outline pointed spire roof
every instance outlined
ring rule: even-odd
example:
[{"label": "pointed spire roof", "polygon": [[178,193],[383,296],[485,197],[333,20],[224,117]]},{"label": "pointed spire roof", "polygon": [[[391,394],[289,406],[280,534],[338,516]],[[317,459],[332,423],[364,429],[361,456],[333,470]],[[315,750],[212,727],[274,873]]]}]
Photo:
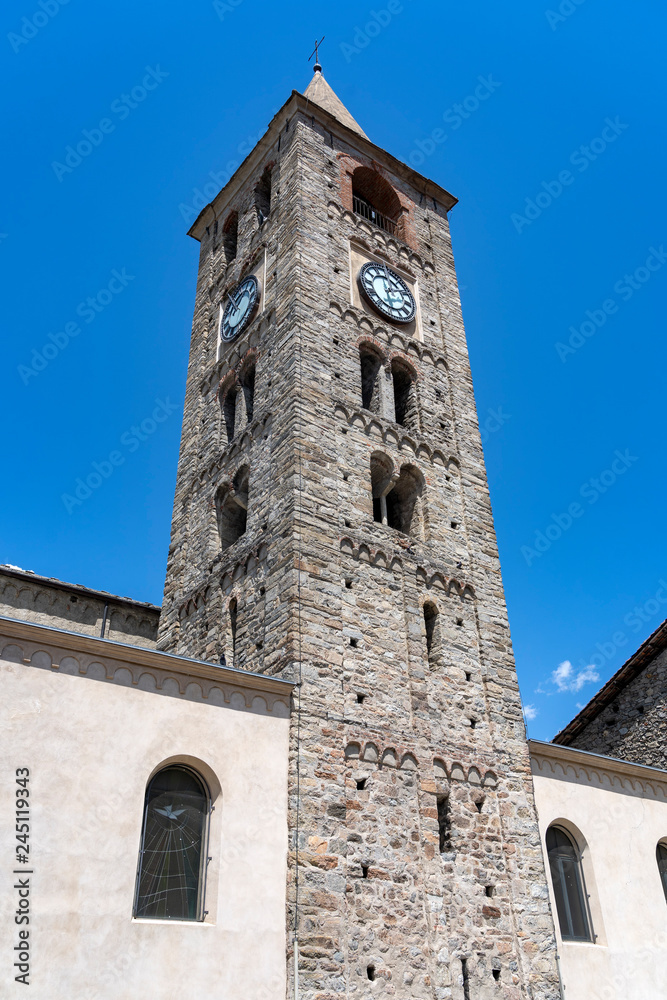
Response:
[{"label": "pointed spire roof", "polygon": [[332,115],[348,128],[367,139],[368,137],[348,111],[323,77],[320,64],[316,64],[314,68],[314,76],[304,94],[306,98]]}]

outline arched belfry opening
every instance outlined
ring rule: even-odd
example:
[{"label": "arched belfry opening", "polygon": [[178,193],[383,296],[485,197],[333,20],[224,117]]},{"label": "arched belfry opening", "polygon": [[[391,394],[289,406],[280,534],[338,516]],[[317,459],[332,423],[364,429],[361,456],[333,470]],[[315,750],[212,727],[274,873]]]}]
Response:
[{"label": "arched belfry opening", "polygon": [[221,487],[216,496],[216,508],[219,534],[221,546],[223,550],[236,542],[246,531],[247,521],[249,470],[246,465],[239,469],[234,477],[233,484]]},{"label": "arched belfry opening", "polygon": [[271,169],[268,165],[264,170],[255,188],[255,206],[260,226],[267,219],[271,212],[272,190],[272,173]]},{"label": "arched belfry opening", "polygon": [[391,365],[391,369],[393,385],[395,422],[410,430],[419,431],[419,423],[415,375],[407,365],[398,359],[393,359]]},{"label": "arched belfry opening", "polygon": [[236,384],[232,383],[224,393],[221,404],[224,423],[228,443],[232,441],[235,435],[237,414],[237,402],[238,388]]},{"label": "arched belfry opening", "polygon": [[387,524],[394,529],[418,539],[424,539],[422,500],[424,485],[424,479],[421,473],[415,466],[406,465],[401,468],[400,474],[392,490],[386,496],[387,512]]},{"label": "arched belfry opening", "polygon": [[380,387],[380,379],[383,361],[378,351],[368,344],[361,344],[359,349],[360,361],[361,387],[362,407],[376,414],[381,414]]},{"label": "arched belfry opening", "polygon": [[379,173],[368,167],[357,167],[352,176],[353,210],[356,214],[389,233],[403,238],[401,222],[402,210],[400,200],[392,186]]},{"label": "arched belfry opening", "polygon": [[256,369],[254,357],[251,357],[244,366],[240,376],[240,381],[245,404],[246,418],[248,424],[252,422],[254,414],[255,374]]},{"label": "arched belfry opening", "polygon": [[232,211],[225,222],[223,230],[223,246],[226,262],[229,263],[235,259],[237,255],[238,235],[238,212]]}]

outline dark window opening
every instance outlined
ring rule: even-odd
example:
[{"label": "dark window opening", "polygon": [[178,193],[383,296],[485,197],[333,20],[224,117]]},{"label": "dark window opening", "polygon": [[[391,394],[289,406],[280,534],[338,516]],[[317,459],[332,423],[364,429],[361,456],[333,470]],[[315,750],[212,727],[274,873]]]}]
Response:
[{"label": "dark window opening", "polygon": [[375,413],[380,413],[380,382],[379,378],[382,364],[381,358],[373,351],[362,348],[360,352],[361,385],[362,393],[362,407]]},{"label": "dark window opening", "polygon": [[456,620],[456,626],[459,627],[463,626],[463,619],[460,618]]},{"label": "dark window opening", "polygon": [[345,585],[346,589],[352,589],[352,579],[346,579],[345,581]]},{"label": "dark window opening", "polygon": [[367,976],[370,981],[374,981],[375,979],[375,968],[372,964],[367,967]]},{"label": "dark window opening", "polygon": [[494,886],[486,886],[485,889],[485,894],[488,898],[492,898],[494,894]]},{"label": "dark window opening", "polygon": [[365,699],[366,695],[362,693],[357,693],[356,698],[357,703],[362,705]]},{"label": "dark window opening", "polygon": [[667,902],[667,844],[663,843],[659,843],[657,847],[657,861],[661,880],[666,900]]},{"label": "dark window opening", "polygon": [[450,522],[451,529],[457,529],[458,527],[458,523],[454,521]]},{"label": "dark window opening", "polygon": [[464,1000],[470,1000],[470,986],[467,959],[462,957],[461,961],[462,973],[462,980]]},{"label": "dark window opening", "polygon": [[549,863],[562,940],[575,941],[593,941],[584,883],[580,852],[568,834],[560,827],[551,827],[547,832],[546,840]]},{"label": "dark window opening", "polygon": [[235,259],[237,255],[238,235],[238,213],[232,212],[225,223],[223,231],[223,246],[226,262],[229,263]]},{"label": "dark window opening", "polygon": [[252,422],[254,411],[255,370],[255,363],[250,363],[245,368],[241,378],[241,382],[245,404],[247,420],[248,424]]},{"label": "dark window opening", "polygon": [[259,181],[255,189],[255,204],[260,226],[269,215],[271,210],[271,196],[272,192],[271,171],[268,166],[263,172]]},{"label": "dark window opening", "polygon": [[238,606],[237,601],[234,597],[229,604],[229,634],[230,640],[231,666],[236,666],[237,639],[238,619]]},{"label": "dark window opening", "polygon": [[471,679],[471,673],[469,672],[465,672],[465,679],[468,683]]},{"label": "dark window opening", "polygon": [[367,865],[363,865],[362,863],[361,868],[362,874],[362,878],[367,879],[368,877],[369,866]]},{"label": "dark window opening", "polygon": [[349,643],[351,647],[356,648],[357,648],[358,644],[358,639],[356,638],[350,638]]},{"label": "dark window opening", "polygon": [[226,393],[223,404],[223,412],[228,442],[232,441],[235,433],[236,413],[237,387],[234,385]]},{"label": "dark window opening", "polygon": [[151,780],[146,790],[134,912],[136,918],[191,920],[202,920],[202,877],[206,818],[209,813],[209,797],[202,780],[190,769],[180,766],[172,766],[159,771]]},{"label": "dark window opening", "polygon": [[382,513],[382,497],[373,497],[373,517],[374,521],[378,523],[382,523],[383,518]]},{"label": "dark window opening", "polygon": [[440,854],[448,851],[451,845],[451,815],[449,797],[444,795],[437,796],[437,811],[439,835],[439,848]]},{"label": "dark window opening", "polygon": [[471,729],[475,729],[476,728],[477,720],[473,718],[471,718],[470,721],[470,727]]},{"label": "dark window opening", "polygon": [[482,810],[484,805],[485,799],[484,797],[481,797],[475,801],[475,805],[477,809],[478,813],[482,814]]},{"label": "dark window opening", "polygon": [[501,976],[501,971],[499,968],[495,968],[492,970],[493,978],[497,981],[499,981]]},{"label": "dark window opening", "polygon": [[369,779],[365,778],[364,779],[360,779],[356,781],[356,784],[357,790],[362,790],[366,788],[367,780]]},{"label": "dark window opening", "polygon": [[434,603],[428,602],[424,604],[423,609],[426,637],[427,658],[431,665],[436,665],[440,651],[439,616],[437,608]]},{"label": "dark window opening", "polygon": [[415,384],[414,377],[400,362],[393,361],[392,366],[395,418],[397,423],[409,429],[418,430],[418,425]]}]

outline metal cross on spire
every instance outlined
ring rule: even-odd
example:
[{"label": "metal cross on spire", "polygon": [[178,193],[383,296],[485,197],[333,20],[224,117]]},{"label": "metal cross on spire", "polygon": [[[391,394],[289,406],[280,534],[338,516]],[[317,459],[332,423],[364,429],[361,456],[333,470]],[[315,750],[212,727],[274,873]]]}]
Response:
[{"label": "metal cross on spire", "polygon": [[313,68],[315,73],[322,71],[322,67],[319,61],[319,57],[318,50],[324,40],[325,36],[324,35],[319,42],[315,41],[315,48],[309,57],[308,62],[315,56],[315,62]]}]

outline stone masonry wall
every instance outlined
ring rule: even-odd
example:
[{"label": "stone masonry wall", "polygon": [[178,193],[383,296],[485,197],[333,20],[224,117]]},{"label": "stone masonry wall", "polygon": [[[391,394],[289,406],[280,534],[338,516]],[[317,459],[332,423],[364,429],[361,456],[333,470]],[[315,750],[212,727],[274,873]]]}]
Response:
[{"label": "stone masonry wall", "polygon": [[[313,108],[309,115],[289,103],[246,183],[221,211],[219,231],[229,210],[239,211],[239,252],[235,262],[224,264],[210,226],[202,246],[160,648],[208,659],[226,658],[244,669],[282,674],[301,682],[292,718],[287,926],[297,926],[302,1000],[393,997],[403,1000],[555,1000],[559,995],[554,939],[524,732],[446,214],[384,165],[376,165],[412,206],[416,249],[371,226],[344,206],[340,189],[340,159],[367,162],[354,139]],[[420,298],[421,329],[393,327],[364,306],[351,305],[350,246],[411,276]],[[407,429],[362,407],[359,343],[373,341],[386,356],[401,356],[416,374],[417,425]],[[397,475],[408,465],[423,477],[419,529],[409,536],[373,520],[370,461],[379,452]],[[217,310],[227,290],[256,265],[264,254],[261,310],[255,321],[216,359]],[[216,393],[251,349],[257,357],[253,421],[228,444]],[[216,534],[215,494],[244,464],[250,468],[247,531],[225,550]],[[253,208],[252,187],[268,162],[274,163],[271,216],[260,224]],[[427,656],[424,604],[438,609],[437,642]],[[233,651],[230,601],[235,602],[236,640]]]},{"label": "stone masonry wall", "polygon": [[151,604],[120,598],[115,595],[90,590],[79,585],[69,585],[60,581],[23,571],[0,567],[0,615],[33,622],[59,629],[100,637],[104,621],[104,637],[119,642],[154,648],[156,641],[160,609]]},{"label": "stone masonry wall", "polygon": [[664,650],[635,678],[620,692],[610,705],[603,709],[569,745],[590,752],[649,766],[667,769],[667,650]]}]

